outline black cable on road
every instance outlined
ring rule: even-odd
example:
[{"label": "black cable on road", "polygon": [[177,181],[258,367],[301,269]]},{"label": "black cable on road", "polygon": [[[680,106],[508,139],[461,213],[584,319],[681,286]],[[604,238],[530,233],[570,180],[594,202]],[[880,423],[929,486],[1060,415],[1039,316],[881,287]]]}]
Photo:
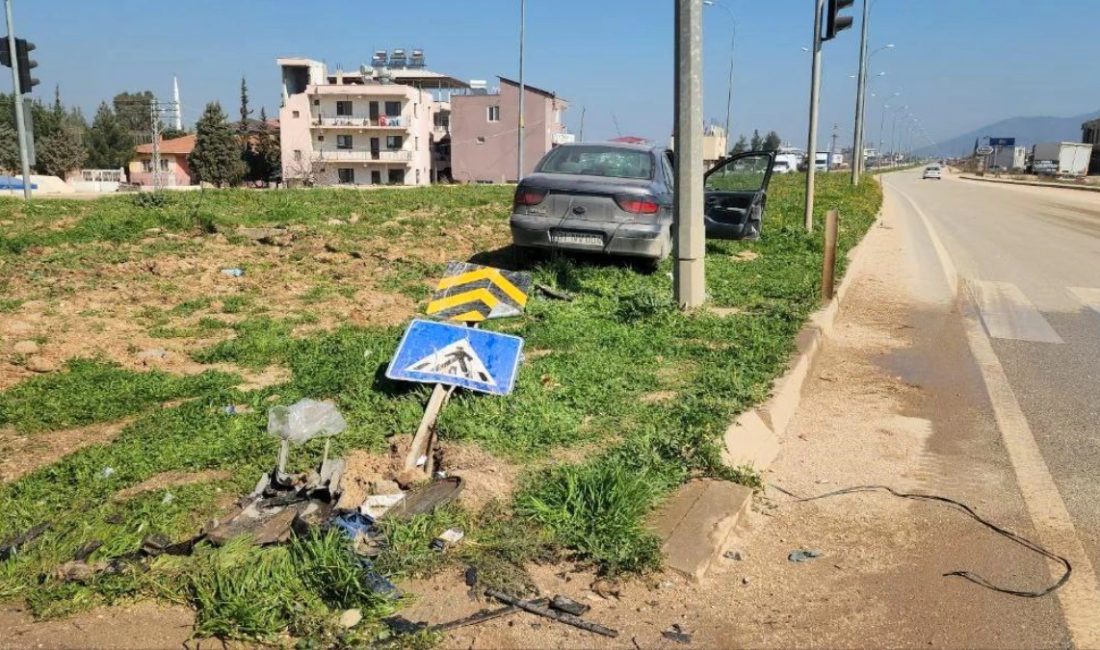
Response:
[{"label": "black cable on road", "polygon": [[1018,534],[995,524],[978,515],[971,507],[959,501],[943,496],[918,493],[901,492],[885,485],[863,485],[850,487],[810,497],[801,497],[775,484],[770,484],[777,490],[795,499],[795,503],[801,503],[850,494],[870,492],[885,492],[896,497],[914,500],[947,504],[955,507],[968,516],[1000,535],[1034,552],[1060,564],[1065,568],[1063,575],[1053,584],[1040,591],[1027,591],[1004,588],[993,584],[983,577],[970,571],[962,570],[953,571],[943,574],[944,577],[955,576],[963,578],[973,583],[998,592],[1025,598],[1037,598],[1047,596],[1063,586],[1068,580],[1072,572],[1072,566],[1069,560]]}]

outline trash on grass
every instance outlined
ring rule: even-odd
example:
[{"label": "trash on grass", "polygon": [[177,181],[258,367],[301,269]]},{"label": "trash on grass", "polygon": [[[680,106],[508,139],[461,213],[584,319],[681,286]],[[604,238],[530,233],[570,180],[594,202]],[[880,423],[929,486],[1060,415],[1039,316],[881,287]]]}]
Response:
[{"label": "trash on grass", "polygon": [[561,612],[551,608],[543,602],[521,600],[497,590],[488,589],[485,594],[508,605],[581,629],[612,638],[618,637],[618,631],[565,612]]},{"label": "trash on grass", "polygon": [[430,549],[440,552],[456,544],[462,540],[464,536],[464,532],[458,529],[448,529],[435,538],[430,545]]},{"label": "trash on grass", "polygon": [[439,507],[456,499],[464,487],[464,482],[461,477],[453,476],[444,479],[438,480],[406,494],[405,498],[389,509],[384,516],[388,518],[394,518],[402,520],[409,519],[416,515],[430,513]]},{"label": "trash on grass", "polygon": [[790,553],[788,557],[788,561],[799,563],[808,561],[822,556],[824,552],[817,550],[795,550]]},{"label": "trash on grass", "polygon": [[228,277],[240,277],[244,275],[244,270],[240,268],[224,268],[220,270],[222,274]]},{"label": "trash on grass", "polygon": [[117,472],[113,467],[104,467],[100,473],[100,478],[108,478]]},{"label": "trash on grass", "polygon": [[378,519],[390,509],[404,498],[404,492],[395,494],[375,494],[368,496],[359,509],[362,514],[374,519]]},{"label": "trash on grass", "polygon": [[342,415],[333,403],[307,399],[303,399],[290,406],[275,406],[268,410],[268,433],[296,444],[301,444],[319,435],[332,436],[345,430],[347,425]]},{"label": "trash on grass", "polygon": [[49,522],[44,522],[34,526],[24,532],[6,540],[0,546],[0,561],[6,560],[19,553],[22,547],[39,537],[49,528]]},{"label": "trash on grass", "polygon": [[346,609],[339,617],[338,623],[342,628],[349,629],[356,626],[362,619],[362,614],[360,609]]}]

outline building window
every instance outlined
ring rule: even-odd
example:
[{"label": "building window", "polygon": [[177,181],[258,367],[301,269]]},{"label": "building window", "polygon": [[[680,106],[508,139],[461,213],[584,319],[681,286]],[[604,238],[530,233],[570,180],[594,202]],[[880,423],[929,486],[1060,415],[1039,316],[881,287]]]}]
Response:
[{"label": "building window", "polygon": [[388,183],[402,185],[405,181],[405,170],[398,168],[388,170]]},{"label": "building window", "polygon": [[385,115],[388,117],[399,117],[401,114],[401,102],[397,101],[385,101]]},{"label": "building window", "polygon": [[394,150],[401,149],[403,144],[403,140],[402,136],[386,136],[386,145],[387,149]]},{"label": "building window", "polygon": [[488,106],[487,109],[487,122],[500,122],[500,106]]},{"label": "building window", "polygon": [[353,146],[353,139],[352,135],[337,135],[337,149],[346,149],[350,150]]},{"label": "building window", "polygon": [[419,136],[416,136],[414,140],[414,150],[415,150],[419,151],[420,147],[419,146]]},{"label": "building window", "polygon": [[293,160],[298,161],[302,160],[302,151],[299,149],[295,149],[293,152]]},{"label": "building window", "polygon": [[355,168],[337,168],[338,183],[343,184],[355,184]]},{"label": "building window", "polygon": [[477,144],[482,145],[480,144],[485,144],[486,140],[487,139],[483,136],[478,136],[476,139]]},{"label": "building window", "polygon": [[336,116],[352,116],[352,101],[341,100],[336,102]]},{"label": "building window", "polygon": [[296,110],[292,111],[292,117],[295,118],[299,118],[300,116],[300,111]]},{"label": "building window", "polygon": [[324,140],[324,136],[322,135],[318,135],[317,137],[317,141],[319,142],[323,142]]},{"label": "building window", "polygon": [[414,112],[413,118],[417,117],[418,113],[418,104],[416,103],[414,103],[414,109],[413,114]]}]

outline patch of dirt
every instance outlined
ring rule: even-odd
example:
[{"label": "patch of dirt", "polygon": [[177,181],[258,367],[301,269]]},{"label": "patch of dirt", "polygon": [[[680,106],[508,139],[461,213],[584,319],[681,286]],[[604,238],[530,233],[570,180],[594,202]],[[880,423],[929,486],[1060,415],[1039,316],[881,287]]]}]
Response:
[{"label": "patch of dirt", "polygon": [[149,650],[189,648],[221,648],[225,645],[217,640],[190,641],[194,624],[194,613],[188,608],[177,605],[164,605],[148,601],[113,607],[100,607],[68,618],[36,621],[25,608],[8,606],[0,610],[0,627],[4,632],[0,645],[6,649],[38,649],[42,648],[96,650]]},{"label": "patch of dirt", "polygon": [[735,262],[750,262],[759,258],[760,254],[754,251],[748,250],[743,250],[732,256]]},{"label": "patch of dirt", "polygon": [[174,471],[161,472],[149,478],[142,482],[119,491],[111,498],[116,501],[125,501],[131,499],[140,494],[169,487],[224,480],[232,475],[226,470],[205,470],[196,472]]},{"label": "patch of dirt", "polygon": [[7,483],[18,479],[41,467],[54,463],[72,453],[90,445],[109,443],[129,424],[136,418],[131,417],[117,421],[64,430],[31,434],[23,434],[11,428],[0,429],[0,483]]},{"label": "patch of dirt", "polygon": [[346,463],[341,482],[342,493],[336,507],[352,509],[360,506],[368,496],[376,492],[375,488],[379,483],[391,481],[401,471],[410,440],[410,436],[398,436],[394,438],[389,454],[380,454],[360,449],[351,451],[344,456]]},{"label": "patch of dirt", "polygon": [[641,400],[645,403],[649,404],[658,403],[670,400],[676,397],[678,393],[674,391],[664,390],[660,391],[656,391],[648,393],[642,396]]},{"label": "patch of dirt", "polygon": [[513,463],[500,459],[487,452],[475,443],[462,441],[440,441],[438,445],[442,452],[442,466],[449,476],[460,476],[464,481],[464,487],[458,501],[473,512],[478,512],[493,500],[508,501],[516,488],[518,476],[522,468]]},{"label": "patch of dirt", "polygon": [[[273,385],[282,384],[290,381],[292,374],[290,370],[281,366],[269,366],[258,372],[252,372],[235,368],[224,368],[227,372],[238,372],[245,381],[237,386],[241,391],[250,391],[262,389]],[[221,367],[220,363],[213,367]]]}]

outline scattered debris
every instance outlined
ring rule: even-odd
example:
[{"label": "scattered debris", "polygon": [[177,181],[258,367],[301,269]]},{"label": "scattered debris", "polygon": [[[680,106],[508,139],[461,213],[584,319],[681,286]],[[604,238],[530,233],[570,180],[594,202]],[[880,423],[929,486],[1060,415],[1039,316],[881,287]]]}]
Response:
[{"label": "scattered debris", "polygon": [[751,580],[748,576],[742,578],[742,585],[746,585],[750,584]]},{"label": "scattered debris", "polygon": [[385,518],[396,518],[400,520],[406,520],[418,515],[432,512],[439,507],[456,499],[463,489],[464,483],[463,479],[459,477],[449,477],[429,484],[408,494],[384,514]]},{"label": "scattered debris", "polygon": [[415,634],[428,627],[427,623],[411,621],[404,617],[399,615],[395,615],[383,619],[383,623],[393,632],[398,635],[406,635]]},{"label": "scattered debris", "polygon": [[383,516],[389,509],[405,498],[405,494],[401,491],[396,494],[375,494],[368,496],[360,507],[360,512],[364,515],[376,520]]},{"label": "scattered debris", "polygon": [[822,556],[824,552],[817,550],[795,550],[790,553],[788,557],[788,561],[799,563],[808,561]]},{"label": "scattered debris", "polygon": [[555,595],[550,602],[550,608],[576,616],[582,616],[590,610],[590,606],[577,601],[562,595]]},{"label": "scattered debris", "polygon": [[100,473],[100,478],[108,478],[115,474],[116,470],[112,467],[107,466],[103,468]]},{"label": "scattered debris", "polygon": [[544,284],[537,284],[536,288],[539,292],[548,297],[553,299],[570,302],[575,298],[572,294],[556,289]]},{"label": "scattered debris", "polygon": [[362,614],[360,609],[347,609],[339,617],[338,623],[342,628],[349,629],[354,627],[362,621]]},{"label": "scattered debris", "polygon": [[234,267],[235,268],[225,268],[221,269],[221,273],[226,276],[235,278],[242,277],[245,273],[243,269]]},{"label": "scattered debris", "polygon": [[22,533],[14,537],[4,541],[0,546],[0,561],[4,561],[15,555],[27,544],[31,542],[40,536],[49,529],[49,523],[45,522],[34,526]]},{"label": "scattered debris", "polygon": [[458,529],[448,529],[435,538],[430,544],[430,548],[438,552],[442,552],[460,542],[464,537],[464,532]]},{"label": "scattered debris", "polygon": [[522,600],[508,595],[497,590],[489,589],[485,594],[504,603],[532,613],[588,631],[612,638],[618,637],[618,631],[593,622],[587,621],[569,613],[561,612],[550,608],[546,605],[533,601]]},{"label": "scattered debris", "polygon": [[448,622],[436,625],[430,629],[434,632],[441,632],[478,624],[520,611],[519,608],[510,605],[493,610],[483,609],[469,616]]},{"label": "scattered debris", "polygon": [[478,579],[478,571],[476,567],[468,567],[464,573],[464,579],[465,585],[469,587],[473,587],[477,585]]},{"label": "scattered debris", "polygon": [[74,561],[85,561],[92,553],[100,548],[103,544],[103,542],[99,540],[94,540],[89,542],[78,549],[74,555]]},{"label": "scattered debris", "polygon": [[729,550],[731,551],[726,551],[723,555],[724,558],[736,561],[743,561],[744,557],[743,553],[739,550]]},{"label": "scattered debris", "polygon": [[689,644],[692,638],[691,634],[684,631],[680,624],[674,624],[661,633],[663,637],[680,644]]}]

